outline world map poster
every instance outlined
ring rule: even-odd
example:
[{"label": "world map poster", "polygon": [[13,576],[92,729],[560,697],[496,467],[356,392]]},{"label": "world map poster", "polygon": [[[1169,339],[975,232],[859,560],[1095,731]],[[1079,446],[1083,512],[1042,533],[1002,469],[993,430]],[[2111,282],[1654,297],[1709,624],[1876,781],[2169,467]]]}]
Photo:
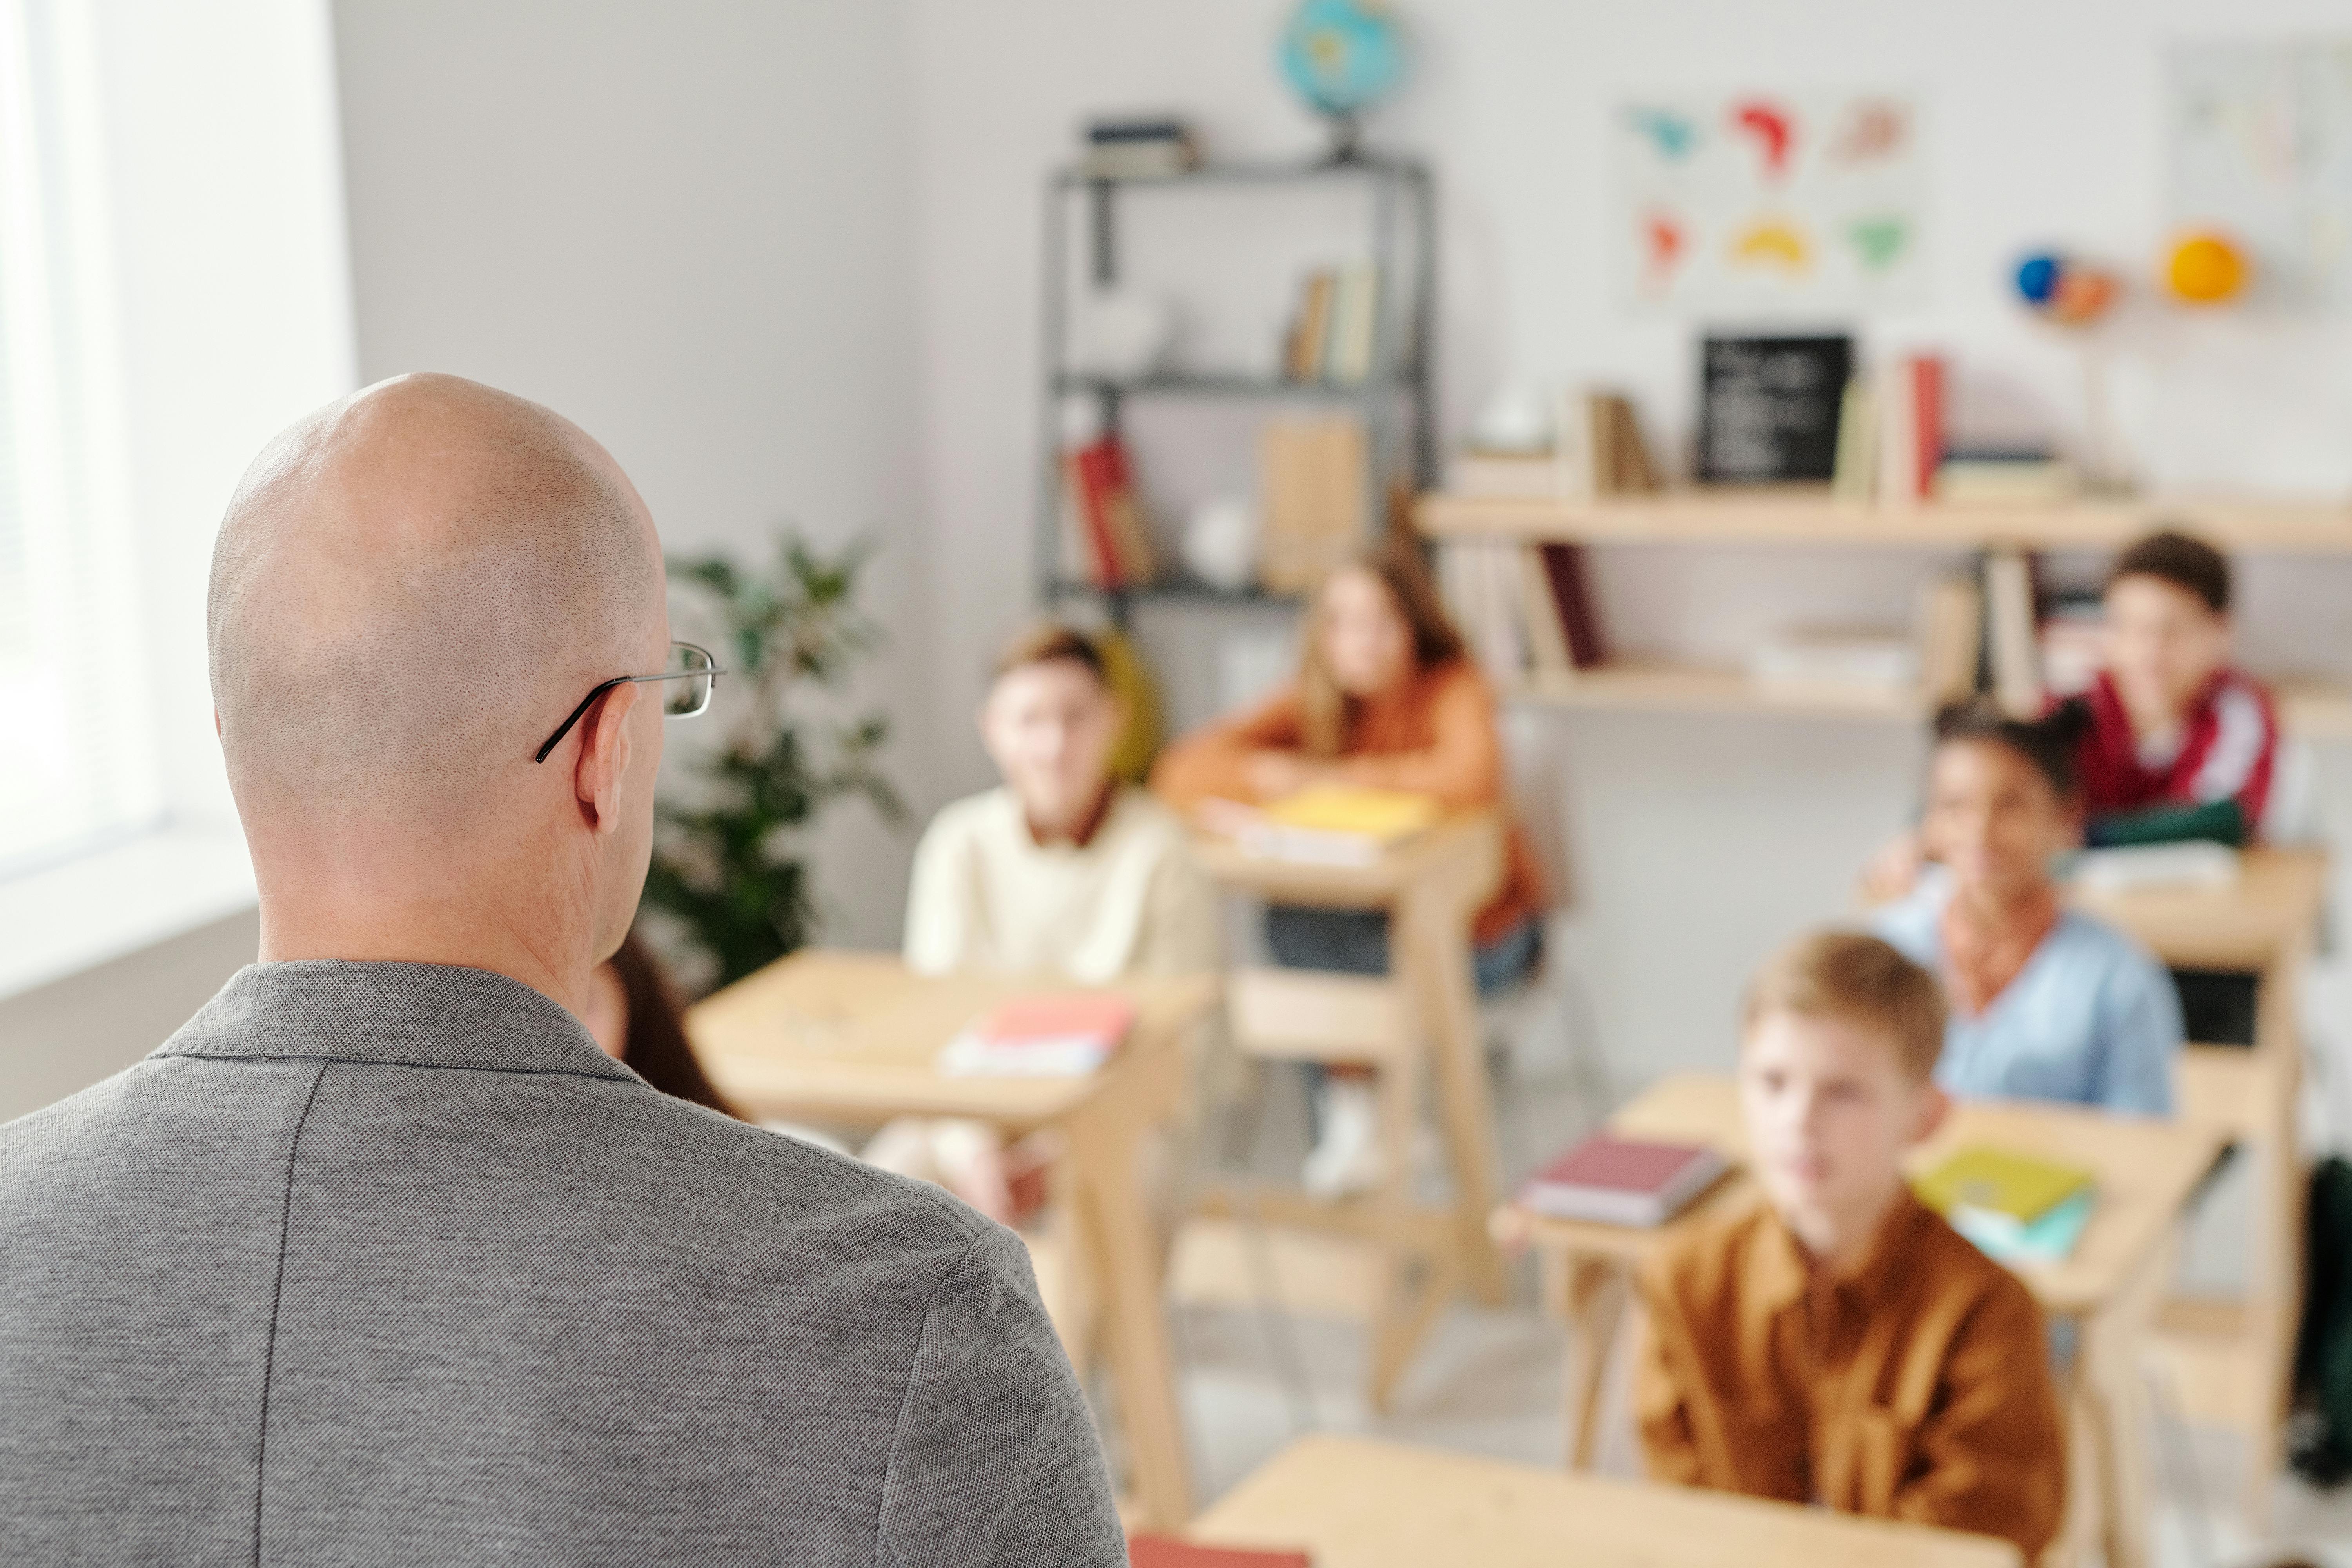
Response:
[{"label": "world map poster", "polygon": [[1631,95],[1616,110],[1612,130],[1619,189],[1612,247],[1625,292],[1636,304],[1786,313],[1921,303],[1927,293],[1924,125],[1916,97],[1893,90],[1757,89]]}]

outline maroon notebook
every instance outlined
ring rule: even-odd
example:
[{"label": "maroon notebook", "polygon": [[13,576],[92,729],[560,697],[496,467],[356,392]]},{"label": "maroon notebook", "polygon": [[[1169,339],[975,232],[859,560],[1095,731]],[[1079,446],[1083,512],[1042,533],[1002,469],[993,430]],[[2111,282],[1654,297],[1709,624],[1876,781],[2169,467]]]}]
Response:
[{"label": "maroon notebook", "polygon": [[1599,1132],[1580,1142],[1536,1173],[1522,1190],[1519,1201],[1524,1206],[1549,1216],[1633,1226],[1654,1226],[1664,1223],[1706,1189],[1727,1168],[1721,1157],[1706,1146],[1631,1140]]},{"label": "maroon notebook", "polygon": [[1130,1568],[1311,1568],[1310,1557],[1303,1552],[1246,1549],[1196,1544],[1160,1535],[1135,1535],[1129,1542]]}]

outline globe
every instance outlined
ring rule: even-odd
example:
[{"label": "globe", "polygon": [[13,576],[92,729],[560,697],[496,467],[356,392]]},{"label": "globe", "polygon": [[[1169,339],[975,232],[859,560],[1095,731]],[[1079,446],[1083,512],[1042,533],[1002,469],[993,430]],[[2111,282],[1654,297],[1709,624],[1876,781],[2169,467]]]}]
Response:
[{"label": "globe", "polygon": [[1381,0],[1303,0],[1291,16],[1281,40],[1279,60],[1286,79],[1311,109],[1334,120],[1339,150],[1343,155],[1352,150],[1357,116],[1394,89],[1403,75],[1403,54],[1397,25]]}]

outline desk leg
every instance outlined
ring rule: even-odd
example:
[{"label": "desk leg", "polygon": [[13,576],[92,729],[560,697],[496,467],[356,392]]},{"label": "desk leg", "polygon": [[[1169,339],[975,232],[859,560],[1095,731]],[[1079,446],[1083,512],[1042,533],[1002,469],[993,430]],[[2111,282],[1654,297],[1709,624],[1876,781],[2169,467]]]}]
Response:
[{"label": "desk leg", "polygon": [[1135,1173],[1137,1139],[1097,1117],[1071,1129],[1072,1181],[1088,1254],[1101,1270],[1100,1297],[1133,1482],[1146,1527],[1165,1531],[1180,1529],[1192,1513],[1191,1479],[1151,1219]]},{"label": "desk leg", "polygon": [[1502,1262],[1486,1226],[1499,1199],[1499,1162],[1476,1006],[1467,928],[1458,919],[1408,904],[1398,910],[1399,937],[1394,956],[1432,1042],[1437,1089],[1452,1167],[1460,1257],[1469,1283],[1482,1303],[1499,1306],[1504,1296]]},{"label": "desk leg", "polygon": [[1589,1470],[1596,1461],[1602,1389],[1608,1368],[1613,1360],[1631,1284],[1624,1268],[1614,1261],[1548,1252],[1543,1260],[1546,1299],[1568,1329],[1564,1370],[1568,1468]]},{"label": "desk leg", "polygon": [[2306,1227],[2307,1178],[2299,1152],[2297,1110],[2300,1090],[2301,951],[2300,944],[2276,957],[2263,973],[2257,994],[2256,1050],[2266,1059],[2262,1138],[2252,1150],[2256,1215],[2247,1299],[2248,1330],[2253,1340],[2256,1374],[2263,1380],[2249,1439],[2247,1486],[2242,1506],[2247,1528],[2258,1535],[2266,1530],[2273,1488],[2286,1461],[2285,1432],[2292,1398],[2293,1359],[2303,1304],[2303,1248]]},{"label": "desk leg", "polygon": [[2145,1436],[2149,1418],[2142,1363],[2150,1327],[2171,1278],[2178,1250],[2177,1235],[2155,1253],[2137,1278],[2097,1316],[2083,1321],[2073,1382],[2076,1430],[2085,1444],[2095,1502],[2097,1526],[2106,1568],[2144,1568],[2149,1560],[2149,1462]]}]

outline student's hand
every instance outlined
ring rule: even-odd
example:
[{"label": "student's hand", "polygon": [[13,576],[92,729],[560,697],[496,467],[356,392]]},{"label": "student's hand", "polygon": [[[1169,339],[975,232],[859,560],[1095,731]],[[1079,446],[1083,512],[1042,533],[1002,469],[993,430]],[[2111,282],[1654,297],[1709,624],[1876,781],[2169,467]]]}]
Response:
[{"label": "student's hand", "polygon": [[1296,793],[1315,781],[1320,770],[1315,764],[1293,751],[1264,750],[1250,753],[1244,763],[1244,775],[1253,795],[1261,800],[1272,800]]},{"label": "student's hand", "polygon": [[1873,904],[1890,902],[1908,895],[1917,882],[1925,857],[1920,836],[1916,830],[1903,833],[1879,850],[1863,873],[1861,888],[1864,900]]}]

